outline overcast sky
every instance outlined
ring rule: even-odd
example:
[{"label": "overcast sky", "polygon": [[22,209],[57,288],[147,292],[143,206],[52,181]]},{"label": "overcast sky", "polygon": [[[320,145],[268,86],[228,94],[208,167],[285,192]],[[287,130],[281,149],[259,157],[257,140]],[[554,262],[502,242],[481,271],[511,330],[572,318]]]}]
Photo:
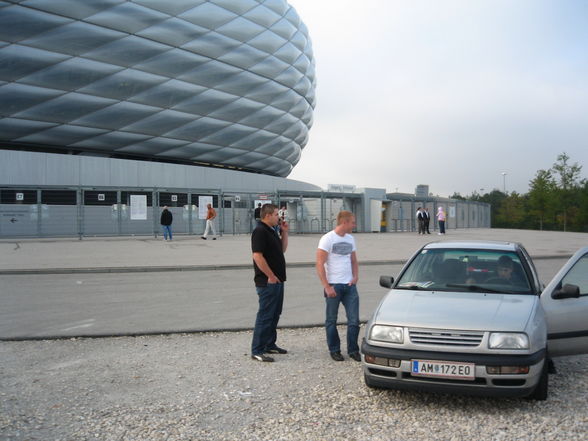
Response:
[{"label": "overcast sky", "polygon": [[463,195],[496,189],[526,193],[538,169],[550,169],[560,153],[565,152],[582,167],[582,178],[588,177],[588,1],[584,0],[431,0],[427,1],[373,0],[289,0],[309,29],[317,67],[317,104],[309,141],[289,178],[310,182],[325,188],[330,184],[350,184],[413,193],[417,184],[428,184],[433,194],[446,197],[458,191]]}]

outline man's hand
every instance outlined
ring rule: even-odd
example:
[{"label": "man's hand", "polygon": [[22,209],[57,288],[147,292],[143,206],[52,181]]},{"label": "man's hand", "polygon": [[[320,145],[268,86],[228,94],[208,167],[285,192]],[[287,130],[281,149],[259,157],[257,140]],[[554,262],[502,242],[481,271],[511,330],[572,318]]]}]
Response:
[{"label": "man's hand", "polygon": [[275,275],[271,275],[273,276],[268,277],[268,284],[274,284],[281,283],[281,282]]},{"label": "man's hand", "polygon": [[329,285],[324,289],[324,291],[326,296],[332,298],[336,297],[337,295],[336,291],[334,290],[333,286]]},{"label": "man's hand", "polygon": [[288,233],[289,229],[289,226],[287,222],[285,221],[283,221],[280,225],[281,232],[284,233]]}]

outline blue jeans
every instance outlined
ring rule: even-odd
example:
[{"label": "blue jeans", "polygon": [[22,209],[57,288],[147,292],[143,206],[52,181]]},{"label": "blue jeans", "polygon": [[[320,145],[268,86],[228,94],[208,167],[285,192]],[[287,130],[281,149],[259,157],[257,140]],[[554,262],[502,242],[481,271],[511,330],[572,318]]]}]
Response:
[{"label": "blue jeans", "polygon": [[171,225],[162,225],[164,237],[165,240],[167,240],[169,234],[169,239],[172,240],[172,234]]},{"label": "blue jeans", "polygon": [[358,340],[359,332],[359,296],[357,290],[356,285],[340,284],[331,284],[338,296],[334,297],[327,297],[325,293],[326,307],[326,319],[325,324],[327,341],[328,347],[330,352],[340,352],[340,340],[337,328],[337,319],[339,304],[342,303],[345,309],[347,318],[347,344],[348,354],[359,352]]},{"label": "blue jeans", "polygon": [[259,303],[259,309],[256,317],[251,350],[252,355],[258,355],[276,347],[277,333],[277,326],[282,311],[284,292],[284,283],[270,284],[268,283],[266,287],[256,287]]}]

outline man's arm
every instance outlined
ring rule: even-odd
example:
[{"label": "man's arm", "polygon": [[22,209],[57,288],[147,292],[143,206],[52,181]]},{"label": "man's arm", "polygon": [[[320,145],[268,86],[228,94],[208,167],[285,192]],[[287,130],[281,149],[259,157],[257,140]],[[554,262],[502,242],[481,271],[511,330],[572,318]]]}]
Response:
[{"label": "man's arm", "polygon": [[329,297],[336,297],[336,293],[334,289],[329,283],[326,275],[325,264],[328,257],[328,252],[319,248],[316,255],[316,268],[317,274],[324,289],[325,294]]},{"label": "man's arm", "polygon": [[359,267],[357,258],[356,253],[354,250],[351,255],[351,257],[352,273],[353,277],[349,285],[353,285],[357,284],[359,276]]},{"label": "man's arm", "polygon": [[289,226],[287,222],[283,222],[280,226],[281,230],[281,234],[282,252],[285,253],[288,246],[288,238]]},{"label": "man's arm", "polygon": [[265,258],[261,252],[253,252],[253,259],[257,266],[268,278],[268,283],[273,284],[281,282],[275,275],[269,266]]}]

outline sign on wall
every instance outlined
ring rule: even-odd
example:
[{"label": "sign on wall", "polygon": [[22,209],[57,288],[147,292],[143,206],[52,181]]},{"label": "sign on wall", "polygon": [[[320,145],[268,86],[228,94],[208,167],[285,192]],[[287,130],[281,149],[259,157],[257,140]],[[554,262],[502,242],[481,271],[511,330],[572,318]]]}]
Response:
[{"label": "sign on wall", "polygon": [[130,195],[130,202],[131,206],[130,213],[130,220],[147,220],[147,195]]}]

